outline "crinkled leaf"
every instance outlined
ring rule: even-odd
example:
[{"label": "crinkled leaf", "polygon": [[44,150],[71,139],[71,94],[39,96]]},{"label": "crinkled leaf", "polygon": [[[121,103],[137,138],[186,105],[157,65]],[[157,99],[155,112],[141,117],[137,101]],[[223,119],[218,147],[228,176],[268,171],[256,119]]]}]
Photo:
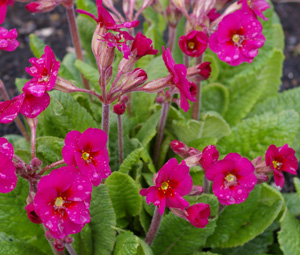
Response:
[{"label": "crinkled leaf", "polygon": [[93,255],[110,255],[113,250],[114,245],[116,238],[115,226],[116,224],[116,216],[113,207],[112,202],[109,195],[108,189],[106,185],[100,184],[99,186],[94,188],[92,194],[91,207],[90,205],[91,222],[89,223],[91,230],[92,234],[93,246]]},{"label": "crinkled leaf", "polygon": [[[29,189],[27,181],[23,179],[19,178],[16,188],[11,192],[4,194],[0,193],[0,219],[1,217],[0,226],[1,232],[3,232],[14,239],[18,240],[18,245],[16,242],[16,249],[20,249],[22,244],[24,245],[24,249],[28,248],[28,249],[33,251],[37,249],[42,253],[51,254],[51,249],[44,235],[44,231],[41,225],[37,224],[33,224],[27,217],[27,214],[25,208]],[[7,244],[1,242],[0,246],[0,254],[11,254],[9,253],[5,253],[1,251]],[[12,254],[25,254],[16,252]]]},{"label": "crinkled leaf", "polygon": [[295,192],[291,192],[293,193],[282,193],[283,196],[288,210],[295,216],[299,216],[300,214],[300,199],[297,193]]},{"label": "crinkled leaf", "polygon": [[81,132],[85,131],[88,127],[94,127],[94,128],[98,126],[86,109],[79,105],[71,95],[64,93],[56,91],[51,91],[51,102],[47,109],[39,116],[39,130],[41,130],[42,135],[49,136],[55,136],[59,137],[64,138],[69,131],[73,130],[77,130]]},{"label": "crinkled leaf", "polygon": [[278,233],[278,241],[280,245],[280,249],[283,251],[284,255],[296,255],[300,254],[300,224],[298,219],[296,219],[286,208],[286,210],[280,221],[281,225],[281,229]]},{"label": "crinkled leaf", "polygon": [[212,83],[202,87],[202,94],[201,111],[207,112],[208,111],[214,111],[219,113],[222,115],[227,111],[229,103],[229,93],[228,89],[224,85],[217,83]]},{"label": "crinkled leaf", "polygon": [[188,222],[181,218],[171,213],[163,217],[162,221],[155,239],[152,246],[153,253],[156,255],[182,255],[189,254],[198,250],[199,248],[204,246],[207,238],[209,236],[213,233],[216,225],[216,219],[210,220],[209,224],[203,229],[195,227]]},{"label": "crinkled leaf", "polygon": [[231,135],[225,137],[218,142],[219,148],[221,154],[226,154],[232,152],[236,152],[251,159],[263,155],[270,144],[274,144],[278,146],[281,146],[286,143],[291,143],[294,139],[298,131],[299,125],[299,114],[293,110],[289,110],[287,111],[283,111],[279,113],[266,113],[262,115],[246,119],[237,124],[232,130]]},{"label": "crinkled leaf", "polygon": [[143,149],[144,148],[138,148],[130,153],[124,160],[120,166],[119,171],[119,172],[127,174],[131,170],[132,166],[136,164],[140,158],[141,153]]},{"label": "crinkled leaf", "polygon": [[125,174],[118,172],[114,172],[106,179],[106,183],[108,188],[110,197],[112,201],[113,205],[117,218],[122,218],[128,216],[134,216],[138,215],[141,205],[141,197],[139,194],[139,190],[134,180],[129,176]]},{"label": "crinkled leaf", "polygon": [[149,110],[153,105],[155,101],[157,94],[153,93],[137,92],[133,92],[132,95],[132,106],[133,104],[132,111],[132,116],[136,121],[138,123],[142,123],[149,119],[151,115],[151,111]]},{"label": "crinkled leaf", "polygon": [[77,254],[92,255],[93,255],[93,243],[92,232],[91,228],[89,224],[86,224],[82,230],[77,234],[72,236],[74,239],[74,243],[73,241],[72,245],[77,253]]},{"label": "crinkled leaf", "polygon": [[152,60],[145,69],[146,72],[148,76],[148,81],[154,80],[155,79],[164,77],[168,75],[169,75],[169,73],[167,69],[161,56],[159,56],[152,59]]},{"label": "crinkled leaf", "polygon": [[226,248],[239,246],[244,244],[256,237],[258,235],[264,232],[265,229],[269,227],[276,218],[280,212],[284,203],[282,196],[277,190],[268,185],[262,185],[256,187],[250,194],[246,201],[241,204],[228,206],[222,211],[217,221],[217,227],[214,233],[209,239],[207,244],[212,247],[217,247]]}]

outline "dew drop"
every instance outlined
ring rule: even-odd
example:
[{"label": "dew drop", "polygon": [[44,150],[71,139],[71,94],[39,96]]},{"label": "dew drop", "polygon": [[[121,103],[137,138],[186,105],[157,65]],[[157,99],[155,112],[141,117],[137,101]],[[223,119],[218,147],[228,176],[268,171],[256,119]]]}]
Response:
[{"label": "dew drop", "polygon": [[237,194],[242,194],[243,192],[240,188],[237,192]]},{"label": "dew drop", "polygon": [[226,58],[225,56],[225,61],[228,62],[232,61],[231,60],[231,57],[227,56]]},{"label": "dew drop", "polygon": [[77,189],[78,187],[78,190],[82,190],[83,188],[83,186],[82,185],[78,185]]},{"label": "dew drop", "polygon": [[233,56],[234,61],[235,60],[239,58],[239,54],[238,56],[237,54]]},{"label": "dew drop", "polygon": [[7,176],[4,174],[0,173],[0,178],[5,179]]}]

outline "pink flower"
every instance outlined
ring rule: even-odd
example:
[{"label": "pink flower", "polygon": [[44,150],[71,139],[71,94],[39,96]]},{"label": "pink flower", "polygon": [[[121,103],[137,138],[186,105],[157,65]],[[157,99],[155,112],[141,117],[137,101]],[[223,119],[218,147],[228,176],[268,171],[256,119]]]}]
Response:
[{"label": "pink flower", "polygon": [[284,177],[282,171],[283,171],[296,175],[297,173],[298,164],[297,159],[295,156],[295,152],[292,148],[288,148],[288,143],[281,147],[276,147],[274,144],[270,145],[266,152],[265,157],[266,165],[273,169],[274,174],[274,178],[276,185],[281,187],[282,188],[284,184]]},{"label": "pink flower", "polygon": [[270,4],[265,0],[241,0],[237,3],[242,3],[242,10],[248,12],[246,11],[251,11],[257,16],[264,20],[268,20],[263,14],[262,12],[270,8]]},{"label": "pink flower", "polygon": [[208,145],[203,149],[201,158],[199,162],[204,171],[207,171],[209,167],[217,161],[219,157],[219,153],[215,146],[213,145]]},{"label": "pink flower", "polygon": [[18,115],[22,106],[24,99],[25,94],[24,93],[10,100],[0,102],[0,123],[9,123],[13,121]]},{"label": "pink flower", "polygon": [[187,34],[180,37],[178,42],[181,50],[187,55],[191,57],[198,57],[202,55],[206,49],[208,43],[208,39],[207,35],[203,32],[194,30]]},{"label": "pink flower", "polygon": [[207,18],[208,16],[210,22],[212,22],[218,18],[219,16],[220,18],[220,15],[217,11],[216,13],[216,8],[212,8],[214,9],[211,9],[207,15]]},{"label": "pink flower", "polygon": [[211,213],[209,204],[199,203],[197,203],[185,209],[186,213],[185,212],[187,220],[194,226],[198,228],[205,228],[205,226],[209,223],[208,218],[209,217]]},{"label": "pink flower", "polygon": [[50,90],[55,86],[55,82],[57,78],[58,72],[60,66],[60,62],[55,60],[55,56],[53,52],[49,46],[45,46],[45,54],[42,55],[41,58],[32,58],[28,61],[33,65],[31,67],[27,67],[26,70],[33,78],[25,84],[22,90],[28,94],[30,94],[36,97],[40,97],[44,95],[46,91]]},{"label": "pink flower", "polygon": [[19,42],[16,39],[17,35],[18,36],[16,28],[9,31],[6,29],[2,27],[0,27],[0,50],[9,51],[13,51],[19,46]]},{"label": "pink flower", "polygon": [[238,153],[230,153],[222,160],[218,161],[212,165],[210,167],[206,172],[206,177],[213,182],[212,188],[214,193],[218,198],[219,202],[226,205],[234,204],[238,204],[244,202],[247,198],[250,192],[254,187],[257,181],[256,177],[254,173],[255,169],[251,162],[246,158],[241,157]]},{"label": "pink flower", "polygon": [[113,108],[113,112],[118,115],[123,115],[125,113],[126,107],[124,103],[122,102],[115,104]]},{"label": "pink flower", "polygon": [[89,179],[79,174],[76,168],[68,166],[53,170],[49,175],[48,175],[41,178],[37,188],[37,193],[34,199],[34,205],[36,214],[39,216],[43,223],[49,230],[51,234],[54,238],[61,239],[70,234],[79,233],[86,223],[90,223],[89,204],[91,198],[92,186]]},{"label": "pink flower", "polygon": [[17,176],[16,176],[14,163],[12,161],[14,152],[13,149],[12,145],[4,138],[0,138],[0,192],[3,193],[7,193],[13,190],[16,186],[17,180]]},{"label": "pink flower", "polygon": [[190,89],[191,85],[187,79],[186,80],[187,70],[184,64],[176,64],[172,56],[170,51],[167,47],[167,51],[163,46],[163,52],[162,56],[166,66],[172,76],[172,81],[174,85],[178,88],[180,95],[180,107],[186,112],[187,112],[190,106],[188,100],[192,101],[193,102],[197,100],[192,95]]},{"label": "pink flower", "polygon": [[14,0],[0,0],[0,24],[2,24],[4,22],[7,10],[7,5],[11,5],[11,7],[14,3]]},{"label": "pink flower", "polygon": [[153,178],[154,186],[152,186],[147,189],[144,188],[139,191],[142,196],[146,196],[146,200],[148,204],[152,203],[159,208],[159,212],[161,215],[164,213],[165,207],[178,208],[183,209],[190,205],[182,196],[187,195],[191,191],[193,184],[192,178],[189,174],[189,168],[185,165],[184,160],[179,166],[176,159],[172,158],[155,174]]},{"label": "pink flower", "polygon": [[219,24],[217,31],[210,36],[209,41],[209,46],[212,51],[216,53],[221,60],[226,62],[231,65],[235,66],[245,62],[251,63],[253,59],[258,53],[258,49],[264,45],[265,39],[262,33],[262,26],[260,22],[249,12],[245,12],[241,10],[236,11],[236,12],[226,15]]},{"label": "pink flower", "polygon": [[148,38],[140,32],[139,32],[134,39],[134,40],[131,47],[131,51],[134,52],[136,49],[136,57],[139,58],[140,58],[146,55],[155,55],[159,52],[157,51],[159,50],[153,49],[152,40]]},{"label": "pink flower", "polygon": [[27,212],[28,219],[32,222],[36,224],[41,224],[43,222],[40,218],[36,213],[35,210],[34,205],[35,204],[32,203],[28,204],[25,208],[25,209]]},{"label": "pink flower", "polygon": [[118,31],[122,28],[130,28],[138,26],[139,22],[138,20],[131,22],[126,22],[122,24],[117,24],[111,15],[102,5],[102,0],[96,0],[98,15],[98,17],[84,10],[82,10],[78,9],[77,12],[87,15],[93,19],[98,23],[102,24],[104,26],[109,30],[113,30]]},{"label": "pink flower", "polygon": [[79,171],[82,175],[87,176],[94,186],[98,186],[103,178],[107,178],[111,173],[109,162],[108,151],[106,147],[107,137],[106,133],[100,129],[94,128],[89,128],[82,133],[82,134],[78,131],[72,131],[68,133],[65,139],[65,145],[62,150],[62,155],[67,165],[73,166],[77,166]]},{"label": "pink flower", "polygon": [[131,54],[131,52],[130,47],[126,44],[129,40],[133,40],[134,39],[129,33],[125,31],[122,31],[115,35],[111,33],[108,33],[103,36],[104,40],[102,41],[106,41],[108,47],[115,47],[121,52],[123,52],[124,56],[125,59],[129,59],[128,58]]},{"label": "pink flower", "polygon": [[28,4],[25,6],[28,11],[34,13],[38,13],[49,12],[53,10],[57,5],[61,4],[64,0],[39,0]]}]

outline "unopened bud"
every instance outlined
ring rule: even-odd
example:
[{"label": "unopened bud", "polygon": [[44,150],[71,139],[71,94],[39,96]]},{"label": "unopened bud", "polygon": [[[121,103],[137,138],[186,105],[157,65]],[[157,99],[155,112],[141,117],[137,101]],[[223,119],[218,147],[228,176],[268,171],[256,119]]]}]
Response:
[{"label": "unopened bud", "polygon": [[123,115],[125,113],[126,107],[124,103],[118,103],[114,105],[113,110],[115,114],[119,115]]},{"label": "unopened bud", "polygon": [[118,85],[123,89],[121,90],[131,91],[135,88],[143,84],[147,79],[147,74],[143,69],[137,68],[133,71],[125,74],[123,79],[121,79],[121,83],[123,84]]},{"label": "unopened bud", "polygon": [[188,167],[192,167],[198,165],[199,165],[200,160],[201,160],[202,155],[201,151],[200,153],[190,156],[185,159],[186,164]]},{"label": "unopened bud", "polygon": [[175,6],[179,9],[183,8],[185,4],[185,0],[172,0]]},{"label": "unopened bud", "polygon": [[77,87],[69,81],[63,78],[58,76],[55,83],[54,89],[67,93],[71,93],[75,91],[76,91]]},{"label": "unopened bud", "polygon": [[200,195],[204,192],[204,188],[202,186],[198,185],[194,185],[193,184],[192,189],[188,195],[189,196],[193,196]]},{"label": "unopened bud", "polygon": [[186,158],[190,156],[188,150],[189,152],[189,147],[183,143],[177,140],[173,140],[172,142],[171,140],[170,146],[173,151],[181,157],[185,159]]},{"label": "unopened bud", "polygon": [[58,5],[63,2],[63,0],[59,0],[55,1],[51,0],[41,0],[37,1],[27,4],[25,7],[29,12],[36,13],[50,12],[51,11]]},{"label": "unopened bud", "polygon": [[42,161],[39,159],[35,157],[35,158],[32,159],[30,163],[32,169],[39,170],[41,165],[42,165]]},{"label": "unopened bud", "polygon": [[176,8],[176,6],[171,2],[169,6],[167,7],[166,12],[167,16],[168,24],[173,27],[176,27],[178,23],[182,17],[182,13],[180,9]]},{"label": "unopened bud", "polygon": [[56,250],[59,251],[63,251],[64,249],[64,244],[63,240],[57,239],[55,239],[53,243]]},{"label": "unopened bud", "polygon": [[42,221],[38,215],[37,215],[35,211],[34,205],[35,204],[32,203],[28,204],[25,208],[26,212],[27,210],[27,215],[30,221],[36,224],[41,224],[42,222]]}]

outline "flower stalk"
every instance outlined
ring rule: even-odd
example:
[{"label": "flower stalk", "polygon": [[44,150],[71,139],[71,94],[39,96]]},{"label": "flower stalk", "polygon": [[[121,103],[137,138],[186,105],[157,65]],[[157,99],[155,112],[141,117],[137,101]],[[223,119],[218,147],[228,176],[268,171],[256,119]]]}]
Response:
[{"label": "flower stalk", "polygon": [[154,212],[150,227],[146,236],[145,241],[149,246],[151,246],[156,236],[157,232],[159,228],[162,217],[163,216],[159,213],[159,209],[156,207],[154,211]]},{"label": "flower stalk", "polygon": [[123,132],[122,119],[121,115],[117,115],[118,134],[118,138],[119,154],[119,161],[120,165],[122,164],[123,160]]},{"label": "flower stalk", "polygon": [[77,255],[77,254],[73,247],[71,243],[67,243],[66,242],[65,247],[69,253],[71,255]]},{"label": "flower stalk", "polygon": [[110,104],[102,104],[102,129],[107,135],[108,137],[109,135],[109,118]]}]

